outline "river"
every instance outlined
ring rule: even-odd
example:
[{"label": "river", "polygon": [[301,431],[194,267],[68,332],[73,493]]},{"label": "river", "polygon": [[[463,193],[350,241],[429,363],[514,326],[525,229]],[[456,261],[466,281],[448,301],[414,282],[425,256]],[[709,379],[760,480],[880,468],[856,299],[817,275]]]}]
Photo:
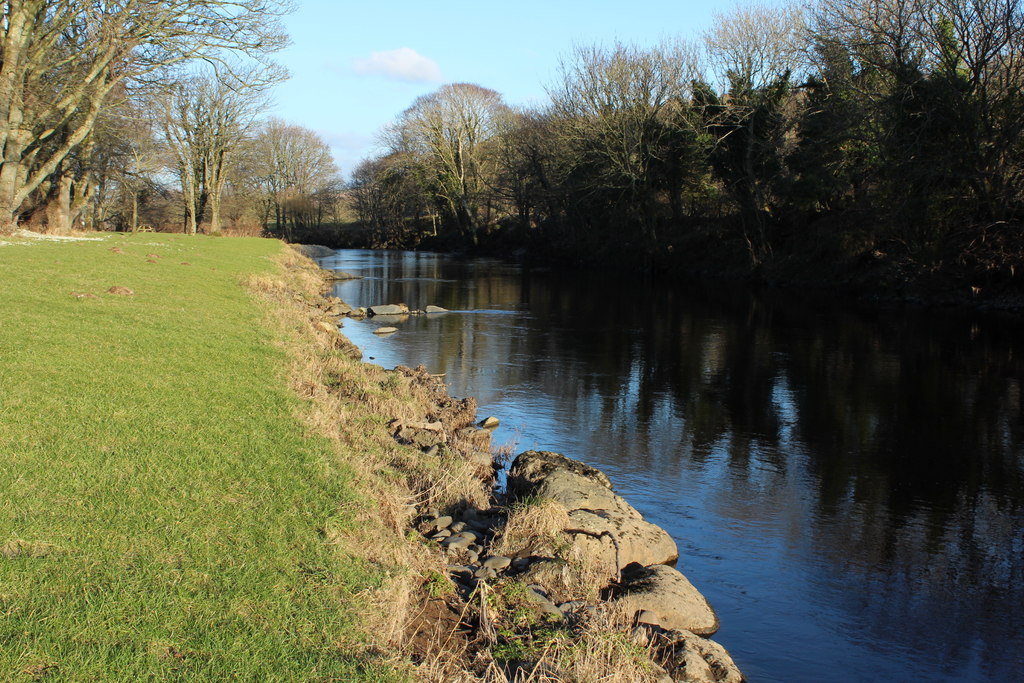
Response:
[{"label": "river", "polygon": [[583,275],[522,268],[498,261],[409,252],[343,250],[320,265],[364,276],[335,286],[335,293],[354,307],[403,302],[416,309],[435,304],[453,312],[408,318],[391,337],[372,334],[382,322],[345,320],[343,332],[364,351],[364,360],[386,366],[422,364],[444,377],[452,395],[477,397],[480,414],[502,419],[494,442],[562,452],[607,472],[619,493],[678,541],[680,570],[706,595],[722,620],[716,639],[727,647],[749,680],[793,683],[831,681],[1022,681],[1024,676],[1024,327],[1020,320],[976,315],[860,309],[828,299],[727,290],[716,286],[635,284],[613,272]]}]

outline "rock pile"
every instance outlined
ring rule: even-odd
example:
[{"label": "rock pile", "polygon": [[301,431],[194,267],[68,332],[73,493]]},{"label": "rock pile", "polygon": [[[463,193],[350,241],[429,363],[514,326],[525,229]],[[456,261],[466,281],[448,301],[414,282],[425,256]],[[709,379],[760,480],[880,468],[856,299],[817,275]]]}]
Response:
[{"label": "rock pile", "polygon": [[[426,510],[417,520],[417,528],[427,540],[438,543],[448,560],[447,572],[462,597],[469,600],[482,583],[518,582],[529,607],[546,620],[572,620],[582,612],[593,612],[601,601],[618,606],[634,616],[634,638],[649,649],[656,665],[665,669],[665,680],[699,683],[739,683],[744,680],[725,648],[707,638],[718,630],[719,619],[708,602],[683,574],[670,565],[679,556],[675,544],[665,531],[645,521],[640,513],[614,491],[605,473],[557,453],[531,450],[518,455],[508,472],[507,492],[500,504],[488,509]],[[532,505],[545,500],[565,511],[565,525],[560,530],[564,540],[557,551],[539,552],[536,545],[511,552],[502,540],[511,510],[527,501]],[[606,568],[606,580],[598,587],[601,598],[593,602],[577,599],[564,588],[593,576],[571,576],[580,570],[579,564],[566,559],[586,557],[584,564]],[[400,425],[397,435],[421,447],[438,448],[441,444],[436,425]],[[505,554],[491,552],[499,544],[506,546]]]}]

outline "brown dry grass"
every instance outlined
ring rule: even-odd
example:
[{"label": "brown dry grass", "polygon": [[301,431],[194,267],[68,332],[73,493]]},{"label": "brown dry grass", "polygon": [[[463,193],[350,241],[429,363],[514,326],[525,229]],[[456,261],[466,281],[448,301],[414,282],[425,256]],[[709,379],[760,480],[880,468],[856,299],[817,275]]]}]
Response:
[{"label": "brown dry grass", "polygon": [[294,393],[305,399],[298,416],[312,434],[332,440],[363,499],[352,503],[355,523],[325,530],[329,539],[342,554],[381,568],[383,583],[363,594],[368,606],[365,627],[377,647],[401,653],[406,644],[408,628],[421,606],[417,593],[426,575],[444,570],[443,557],[425,544],[405,538],[417,508],[448,508],[463,502],[486,508],[489,496],[486,483],[476,476],[472,464],[456,456],[427,458],[413,448],[397,444],[385,427],[390,420],[423,421],[432,409],[432,395],[403,373],[384,370],[353,358],[352,346],[336,329],[332,319],[321,310],[326,279],[312,261],[288,248],[277,259],[278,273],[248,277],[245,286],[264,303],[267,319],[280,333],[288,360],[287,379]]}]

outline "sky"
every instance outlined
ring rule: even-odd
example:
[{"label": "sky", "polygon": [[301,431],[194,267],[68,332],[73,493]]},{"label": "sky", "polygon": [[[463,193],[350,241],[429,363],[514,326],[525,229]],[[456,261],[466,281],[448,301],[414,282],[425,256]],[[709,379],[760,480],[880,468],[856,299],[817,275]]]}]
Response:
[{"label": "sky", "polygon": [[684,0],[520,0],[512,4],[461,0],[352,2],[343,0],[297,0],[298,10],[284,19],[293,44],[276,57],[290,72],[292,78],[276,87],[268,114],[316,131],[330,146],[343,176],[348,177],[360,160],[377,153],[377,135],[419,96],[432,92],[445,83],[470,82],[501,92],[508,105],[543,105],[546,100],[545,86],[555,83],[560,58],[567,56],[575,45],[611,44],[616,41],[644,46],[679,37],[696,39],[711,23],[715,14],[726,12],[737,3],[733,0],[688,1]]}]

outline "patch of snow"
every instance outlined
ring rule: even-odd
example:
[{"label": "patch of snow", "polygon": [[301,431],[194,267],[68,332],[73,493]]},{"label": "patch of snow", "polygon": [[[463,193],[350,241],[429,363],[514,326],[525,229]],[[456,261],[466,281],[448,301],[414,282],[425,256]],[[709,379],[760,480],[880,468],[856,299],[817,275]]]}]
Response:
[{"label": "patch of snow", "polygon": [[29,239],[64,242],[73,241],[101,241],[105,238],[99,237],[79,237],[52,235],[44,234],[31,231],[25,229],[21,229],[14,232],[13,236]]}]

